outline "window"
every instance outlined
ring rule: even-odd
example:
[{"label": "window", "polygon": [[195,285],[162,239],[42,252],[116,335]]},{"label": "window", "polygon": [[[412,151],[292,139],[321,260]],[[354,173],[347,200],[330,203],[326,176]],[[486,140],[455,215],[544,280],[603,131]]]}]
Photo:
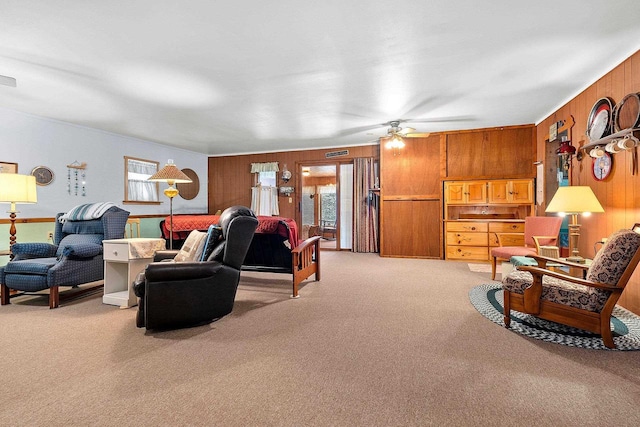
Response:
[{"label": "window", "polygon": [[125,192],[124,203],[153,204],[160,204],[158,195],[159,191],[158,183],[149,181],[147,179],[158,171],[159,162],[124,156],[125,182]]},{"label": "window", "polygon": [[274,171],[270,171],[266,172],[258,172],[257,175],[258,185],[272,187],[276,187],[276,172]]},{"label": "window", "polygon": [[336,189],[336,185],[327,185],[325,186],[319,186],[318,188],[320,208],[320,221],[333,222],[335,225],[336,219],[337,206]]},{"label": "window", "polygon": [[255,174],[255,186],[251,188],[252,196],[251,209],[258,215],[279,215],[278,192],[276,174],[279,170],[278,166],[278,162],[268,162],[264,163],[251,163],[251,173]]}]

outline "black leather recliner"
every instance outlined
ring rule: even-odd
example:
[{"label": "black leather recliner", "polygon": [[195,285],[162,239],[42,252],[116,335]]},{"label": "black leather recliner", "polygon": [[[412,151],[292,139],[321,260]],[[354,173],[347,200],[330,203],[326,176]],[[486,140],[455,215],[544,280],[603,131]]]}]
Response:
[{"label": "black leather recliner", "polygon": [[[258,221],[253,212],[244,206],[233,206],[225,210],[221,215],[219,224],[222,231],[222,238],[207,261],[197,262],[153,262],[146,267],[145,272],[139,275],[134,285],[134,291],[138,298],[137,326],[148,329],[169,329],[193,326],[210,322],[229,314],[233,308],[236,292],[240,277],[241,266],[253,237]],[[163,251],[157,258],[167,258],[167,251]]]}]

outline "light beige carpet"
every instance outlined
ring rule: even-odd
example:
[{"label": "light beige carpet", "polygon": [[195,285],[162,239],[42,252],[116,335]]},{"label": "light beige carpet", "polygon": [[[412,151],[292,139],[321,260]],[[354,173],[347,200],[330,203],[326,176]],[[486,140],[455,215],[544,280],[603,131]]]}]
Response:
[{"label": "light beige carpet", "polygon": [[[481,263],[468,263],[469,270],[473,272],[487,273],[491,273],[492,269],[491,264]],[[500,273],[499,269],[496,274]]]},{"label": "light beige carpet", "polygon": [[606,352],[574,348],[526,338],[486,319],[469,303],[468,292],[472,287],[487,282],[487,277],[470,271],[466,264],[435,260],[382,258],[375,254],[325,252],[322,282],[304,282],[300,299],[290,299],[290,280],[282,275],[244,272],[233,314],[206,326],[166,332],[149,332],[135,327],[135,310],[102,305],[100,296],[85,298],[49,311],[46,299],[15,300],[13,305],[0,307],[0,357],[2,361],[0,419],[1,426],[386,426],[459,426],[518,425],[563,426],[640,426],[640,352]]}]

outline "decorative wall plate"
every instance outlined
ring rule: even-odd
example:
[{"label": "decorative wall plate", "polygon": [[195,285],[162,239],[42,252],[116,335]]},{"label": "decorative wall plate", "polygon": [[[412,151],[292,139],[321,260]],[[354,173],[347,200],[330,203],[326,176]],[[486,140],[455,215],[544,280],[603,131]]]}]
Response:
[{"label": "decorative wall plate", "polygon": [[187,175],[192,181],[191,183],[184,183],[176,184],[177,189],[179,190],[179,196],[186,200],[191,200],[195,198],[198,194],[200,189],[200,185],[199,178],[197,174],[194,170],[187,168],[180,170]]},{"label": "decorative wall plate", "polygon": [[612,129],[612,120],[613,104],[610,98],[601,98],[595,103],[590,112],[587,124],[587,135],[591,141],[600,139],[610,134]]},{"label": "decorative wall plate", "polygon": [[592,167],[592,171],[593,175],[596,180],[601,181],[607,178],[611,172],[612,164],[612,156],[606,151],[603,156],[593,159]]},{"label": "decorative wall plate", "polygon": [[640,98],[637,93],[632,93],[625,96],[614,108],[613,117],[614,127],[616,132],[636,127],[640,124]]},{"label": "decorative wall plate", "polygon": [[52,170],[45,166],[37,166],[31,171],[31,175],[35,177],[37,185],[43,186],[48,185],[53,181],[55,176]]}]

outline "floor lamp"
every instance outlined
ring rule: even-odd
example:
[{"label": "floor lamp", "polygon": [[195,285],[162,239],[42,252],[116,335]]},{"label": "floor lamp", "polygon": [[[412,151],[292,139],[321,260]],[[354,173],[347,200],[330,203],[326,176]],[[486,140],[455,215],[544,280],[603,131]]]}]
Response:
[{"label": "floor lamp", "polygon": [[593,192],[589,186],[565,186],[559,188],[546,208],[546,212],[558,213],[571,216],[569,224],[569,243],[570,255],[566,260],[578,263],[585,263],[585,259],[579,255],[578,245],[580,230],[577,217],[580,214],[584,216],[588,216],[592,213],[602,213],[604,210]]},{"label": "floor lamp", "polygon": [[170,249],[173,250],[173,213],[172,202],[173,198],[179,194],[178,188],[173,187],[174,184],[183,183],[191,183],[192,181],[189,177],[176,167],[173,160],[169,159],[167,164],[160,170],[149,178],[148,179],[149,181],[158,182],[166,182],[170,186],[164,190],[164,194],[170,199],[170,224],[169,228],[170,240]]},{"label": "floor lamp", "polygon": [[10,203],[10,209],[8,212],[10,215],[10,248],[16,241],[16,229],[15,224],[17,211],[16,206],[17,203],[23,203],[32,204],[37,202],[36,182],[34,176],[28,175],[23,175],[8,173],[0,173],[0,203]]}]

